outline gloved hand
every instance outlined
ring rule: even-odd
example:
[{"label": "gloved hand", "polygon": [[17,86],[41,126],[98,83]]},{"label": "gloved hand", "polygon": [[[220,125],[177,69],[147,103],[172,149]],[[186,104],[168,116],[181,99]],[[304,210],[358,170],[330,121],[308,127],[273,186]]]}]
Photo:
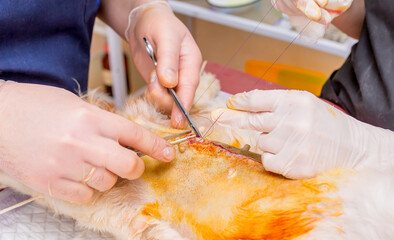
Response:
[{"label": "gloved hand", "polygon": [[293,27],[295,27],[298,32],[301,32],[301,37],[310,42],[315,42],[323,36],[327,27],[335,17],[347,10],[352,4],[353,0],[271,0],[271,2],[276,9],[286,14],[290,17],[290,22]]},{"label": "gloved hand", "polygon": [[[148,88],[150,95],[161,108],[168,113],[172,111],[171,117],[173,126],[177,128],[183,127],[185,120],[182,114],[176,106],[173,100],[164,87],[169,88],[176,88],[177,94],[187,110],[190,110],[199,81],[199,73],[202,61],[201,54],[192,36],[188,30],[173,13],[171,9],[166,1],[151,1],[138,7],[131,12],[129,20],[130,25],[126,31],[126,37],[128,37],[134,62],[138,70],[145,80],[149,83]],[[146,50],[143,38],[144,36],[151,44],[157,57],[158,65],[155,73],[153,70],[154,66]]]},{"label": "gloved hand", "polygon": [[110,189],[115,183],[118,176],[129,179],[136,179],[144,172],[144,162],[132,151],[122,146],[130,146],[143,152],[161,161],[171,161],[176,155],[171,145],[151,132],[124,118],[87,103],[68,91],[58,88],[32,84],[23,84],[12,82],[7,82],[0,87],[0,170],[36,191],[69,201],[78,203],[88,201],[93,193],[93,189],[104,191]]},{"label": "gloved hand", "polygon": [[394,163],[394,132],[369,125],[359,121],[321,100],[308,92],[292,90],[271,90],[267,91],[256,90],[235,95],[228,99],[227,104],[228,109],[216,109],[211,114],[212,121],[218,119],[217,123],[235,128],[250,129],[262,132],[258,140],[258,148],[264,152],[262,156],[262,162],[266,170],[281,174],[289,178],[297,179],[313,177],[320,172],[339,167],[360,168],[364,166],[368,166],[380,168]]}]

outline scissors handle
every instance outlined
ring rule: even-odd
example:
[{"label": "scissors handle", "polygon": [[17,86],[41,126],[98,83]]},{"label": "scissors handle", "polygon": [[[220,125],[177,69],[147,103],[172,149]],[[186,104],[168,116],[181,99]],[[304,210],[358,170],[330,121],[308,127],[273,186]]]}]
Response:
[{"label": "scissors handle", "polygon": [[146,49],[150,57],[153,61],[155,67],[157,67],[157,60],[152,46],[146,38],[144,37],[143,39],[145,43]]}]

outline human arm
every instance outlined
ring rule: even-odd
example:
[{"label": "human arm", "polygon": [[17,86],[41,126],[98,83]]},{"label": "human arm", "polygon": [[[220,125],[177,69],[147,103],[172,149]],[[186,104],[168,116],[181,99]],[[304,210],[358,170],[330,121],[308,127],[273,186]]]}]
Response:
[{"label": "human arm", "polygon": [[126,119],[85,102],[75,95],[63,89],[41,85],[6,82],[0,88],[0,170],[4,172],[27,186],[39,192],[72,202],[84,202],[90,199],[93,193],[93,189],[104,191],[110,189],[115,183],[118,176],[129,179],[138,178],[144,170],[144,162],[133,152],[122,146],[129,146],[139,150],[161,161],[171,161],[175,156],[173,147],[164,140],[134,123]]},{"label": "human arm", "polygon": [[[120,0],[103,0],[102,5],[100,9],[99,16],[112,27],[122,36],[129,41],[132,56],[135,64],[139,72],[148,84],[148,89],[153,100],[166,112],[171,112],[172,125],[179,128],[183,126],[185,120],[183,116],[164,87],[169,88],[175,88],[178,95],[187,110],[190,110],[196,89],[199,82],[199,72],[202,60],[201,54],[192,36],[188,30],[173,13],[166,1],[138,0],[134,1]],[[147,38],[155,50],[158,63],[156,70],[157,74],[152,74],[154,67],[145,48],[143,37]],[[130,26],[129,23],[129,14],[132,9],[135,9],[130,19]]]},{"label": "human arm", "polygon": [[[290,24],[299,32],[301,37],[310,42],[315,42],[321,38],[324,34],[326,29],[332,20],[345,13],[351,7],[353,0],[271,0],[271,2],[276,9],[286,14],[290,17]],[[353,30],[349,24],[358,24],[358,19],[363,17],[358,15],[360,10],[362,10],[361,5],[359,0],[356,0],[356,5],[345,17],[337,21],[338,25],[349,32],[349,34],[356,34],[358,30]],[[355,28],[360,27],[356,25]],[[361,30],[362,21],[360,28]]]},{"label": "human arm", "polygon": [[129,12],[140,5],[153,1],[151,0],[101,0],[100,7],[98,13],[98,17],[106,23],[111,27],[124,39],[126,39],[125,32],[128,25]]},{"label": "human arm", "polygon": [[256,90],[251,92],[234,95],[227,102],[228,109],[219,109],[212,112],[210,117],[214,120],[218,119],[217,123],[229,126],[234,128],[251,129],[261,132],[258,141],[258,148],[263,151],[262,160],[265,169],[295,179],[312,177],[324,171],[334,168],[346,167],[359,169],[365,167],[383,168],[394,165],[394,132],[367,124],[357,120],[307,92],[291,90],[276,90],[266,91]]},{"label": "human arm", "polygon": [[362,27],[364,22],[365,16],[365,7],[364,0],[354,0],[354,1],[350,8],[340,15],[332,20],[332,23],[339,29],[351,37],[357,39],[359,39]]}]

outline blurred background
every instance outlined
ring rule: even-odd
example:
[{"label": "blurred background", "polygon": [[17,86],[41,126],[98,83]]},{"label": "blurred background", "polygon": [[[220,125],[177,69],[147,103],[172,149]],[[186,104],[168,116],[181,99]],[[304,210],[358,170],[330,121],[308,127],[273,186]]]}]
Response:
[{"label": "blurred background", "polygon": [[[331,73],[342,65],[350,50],[355,40],[348,37],[333,26],[328,27],[325,37],[316,44],[310,44],[297,39],[293,44],[289,45],[298,35],[289,24],[288,17],[272,8],[270,0],[234,0],[230,1],[222,0],[169,0],[170,5],[178,17],[190,30],[202,52],[203,59],[212,62],[221,64],[258,77],[274,62],[278,61],[275,65],[263,78],[287,87],[311,91],[318,96],[324,82]],[[98,19],[95,26],[91,51],[91,58],[89,88],[111,94],[113,81],[109,66],[108,53],[111,54],[111,48],[108,44],[108,28]],[[144,89],[145,84],[132,63],[128,44],[122,40],[118,41],[122,47],[127,83],[127,94],[140,94]]]}]

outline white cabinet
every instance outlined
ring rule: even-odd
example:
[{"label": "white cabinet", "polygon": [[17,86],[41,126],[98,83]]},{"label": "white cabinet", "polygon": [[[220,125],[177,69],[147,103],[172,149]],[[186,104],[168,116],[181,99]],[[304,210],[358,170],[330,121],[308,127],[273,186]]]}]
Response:
[{"label": "white cabinet", "polygon": [[[288,29],[275,25],[281,17],[281,14],[274,9],[272,7],[269,0],[262,0],[258,5],[240,13],[225,13],[212,10],[205,0],[168,0],[174,12],[187,16],[191,18],[196,18],[248,32],[253,32],[265,36],[289,42],[294,41],[294,44],[300,45],[338,56],[345,57],[349,54],[351,46],[356,42],[354,39],[348,38],[343,43],[326,39],[321,39],[315,44],[306,43],[298,38],[298,33],[290,29]],[[187,21],[191,23],[193,21]]]}]

